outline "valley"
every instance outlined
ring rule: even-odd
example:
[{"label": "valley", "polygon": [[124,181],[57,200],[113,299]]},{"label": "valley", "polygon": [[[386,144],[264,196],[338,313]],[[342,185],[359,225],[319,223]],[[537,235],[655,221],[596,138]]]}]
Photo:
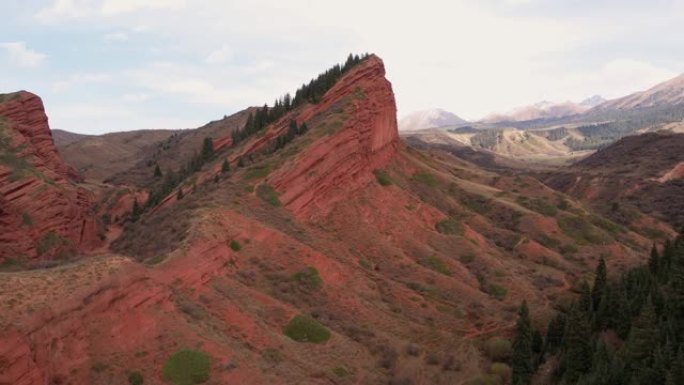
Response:
[{"label": "valley", "polygon": [[[423,130],[399,131],[394,92],[381,58],[374,54],[350,57],[269,106],[248,108],[195,129],[139,131],[80,137],[50,130],[41,98],[26,91],[0,97],[0,327],[0,384],[133,384],[140,378],[146,384],[510,384],[512,346],[520,304],[526,300],[531,324],[539,331],[583,293],[583,282],[593,280],[600,259],[615,278],[646,262],[653,246],[675,238],[683,222],[684,144],[678,108],[655,103],[607,101],[582,113],[534,121],[458,124]],[[636,107],[606,123],[589,122],[587,116],[605,117],[627,107]],[[678,97],[660,87],[653,92],[679,102]]]}]

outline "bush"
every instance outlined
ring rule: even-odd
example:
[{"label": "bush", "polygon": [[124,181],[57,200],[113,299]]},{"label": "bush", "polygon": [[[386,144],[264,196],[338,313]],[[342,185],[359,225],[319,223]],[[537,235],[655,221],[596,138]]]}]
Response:
[{"label": "bush", "polygon": [[270,172],[270,166],[265,165],[267,166],[255,166],[248,169],[245,173],[243,177],[244,180],[249,180],[260,179],[266,177]]},{"label": "bush", "polygon": [[603,242],[604,238],[594,232],[590,223],[582,218],[578,217],[563,217],[558,220],[558,225],[566,235],[572,238],[580,244],[598,244]]},{"label": "bush", "polygon": [[500,285],[496,284],[492,284],[488,287],[487,291],[489,295],[498,300],[503,300],[507,294],[507,289],[504,287]]},{"label": "bush", "polygon": [[422,265],[430,269],[438,272],[445,275],[452,275],[448,267],[444,261],[437,256],[430,256],[418,262]]},{"label": "bush", "polygon": [[233,239],[234,240],[231,240],[229,245],[232,250],[237,252],[241,250],[241,246],[237,240]]},{"label": "bush", "polygon": [[280,206],[281,203],[278,197],[278,194],[273,187],[267,184],[260,184],[256,189],[256,194],[263,200],[269,203],[274,206]]},{"label": "bush", "polygon": [[434,176],[432,174],[425,172],[420,172],[422,173],[417,173],[412,176],[413,180],[431,187],[436,187],[438,183]]},{"label": "bush", "polygon": [[309,266],[304,269],[298,272],[293,275],[293,279],[299,283],[302,286],[309,290],[319,289],[322,285],[322,281],[317,270],[313,267]]},{"label": "bush", "polygon": [[388,186],[393,184],[393,183],[390,177],[386,171],[379,169],[377,169],[373,171],[373,172],[375,176],[378,183],[382,186]]},{"label": "bush", "polygon": [[437,223],[435,227],[437,231],[443,234],[452,235],[452,234],[463,235],[464,231],[463,224],[458,220],[454,218],[450,217]]},{"label": "bush", "polygon": [[191,385],[203,383],[208,381],[210,377],[211,361],[211,357],[204,352],[187,349],[181,349],[169,358],[164,365],[163,370],[163,376],[165,380],[175,385]]},{"label": "bush", "polygon": [[330,337],[330,331],[314,319],[304,315],[297,315],[286,325],[283,331],[286,336],[297,342],[318,343],[326,342]]},{"label": "bush", "polygon": [[471,263],[476,259],[476,255],[472,253],[467,253],[469,254],[463,254],[460,256],[459,257],[459,261],[464,264],[468,264]]},{"label": "bush", "polygon": [[512,370],[510,366],[504,363],[494,363],[491,365],[490,372],[495,375],[496,375],[500,378],[502,383],[509,383],[511,379],[512,375]]},{"label": "bush", "polygon": [[484,347],[485,354],[493,361],[504,361],[510,358],[512,353],[512,345],[510,341],[506,339],[499,337],[492,337],[485,342]]},{"label": "bush", "polygon": [[131,372],[128,376],[128,381],[130,385],[142,385],[143,383],[143,377],[141,373],[136,371],[137,372]]},{"label": "bush", "polygon": [[477,376],[473,377],[466,381],[465,385],[501,385],[502,383],[499,377],[495,375],[489,374],[482,374]]}]

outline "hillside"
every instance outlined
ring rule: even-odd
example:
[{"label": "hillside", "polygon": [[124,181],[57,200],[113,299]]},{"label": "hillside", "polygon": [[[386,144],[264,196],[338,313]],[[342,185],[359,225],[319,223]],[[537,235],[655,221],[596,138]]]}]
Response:
[{"label": "hillside", "polygon": [[83,174],[86,179],[101,182],[106,181],[115,184],[125,184],[147,186],[157,164],[163,170],[179,169],[183,161],[193,155],[193,151],[200,147],[205,137],[216,138],[217,149],[230,143],[230,136],[233,131],[244,125],[248,115],[255,108],[249,108],[192,130],[147,130],[113,133],[95,136],[89,136],[67,143],[58,144],[59,151],[65,161]]},{"label": "hillside", "polygon": [[606,102],[597,107],[596,110],[623,110],[636,109],[669,105],[667,106],[684,104],[684,74],[656,85],[650,89],[632,94],[627,96],[612,100]]},{"label": "hillside", "polygon": [[80,134],[64,130],[56,129],[51,130],[54,143],[57,148],[60,149],[69,144],[81,140],[91,135]]},{"label": "hillside", "polygon": [[676,134],[661,132],[627,137],[581,161],[568,170],[561,170],[542,179],[545,183],[558,190],[590,203],[602,212],[616,220],[620,221],[631,212],[638,211],[650,214],[669,223],[676,228],[684,227],[684,203],[681,198],[684,194],[684,134]]},{"label": "hillside", "polygon": [[[646,259],[655,232],[662,240],[674,234],[669,227],[645,215],[637,221],[619,225],[595,213],[590,208],[520,172],[491,171],[439,150],[418,150],[406,145],[398,135],[395,98],[381,58],[352,56],[269,108],[250,111],[243,125],[223,140],[198,129],[192,133],[201,139],[168,164],[158,155],[164,176],[140,173],[140,191],[116,184],[97,201],[110,220],[104,230],[112,246],[80,260],[50,269],[0,273],[0,383],[23,384],[46,383],[60,384],[125,383],[134,373],[148,383],[180,383],[191,369],[208,384],[410,384],[414,383],[459,384],[491,376],[491,363],[500,357],[488,341],[494,335],[510,335],[519,302],[525,298],[535,310],[534,320],[545,324],[557,302],[567,301],[572,284],[592,272],[598,256],[605,256],[612,271],[623,271]],[[183,366],[188,360],[197,364],[191,368]]]},{"label": "hillside", "polygon": [[488,116],[481,120],[485,123],[519,122],[537,120],[551,120],[580,114],[591,108],[590,104],[597,100],[589,101],[578,103],[567,102],[563,103],[554,103],[546,101],[527,106],[520,107],[506,113],[494,114]]},{"label": "hillside", "polygon": [[467,123],[467,122],[451,112],[441,109],[429,109],[410,113],[401,119],[398,126],[400,131],[409,131],[433,128],[442,127],[462,125]]}]

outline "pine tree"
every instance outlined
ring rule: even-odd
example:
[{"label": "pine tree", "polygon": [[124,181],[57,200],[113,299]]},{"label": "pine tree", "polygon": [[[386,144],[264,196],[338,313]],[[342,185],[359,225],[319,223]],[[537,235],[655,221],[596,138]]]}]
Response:
[{"label": "pine tree", "polygon": [[532,359],[532,354],[533,332],[529,316],[529,312],[526,301],[523,301],[519,310],[519,317],[516,326],[516,332],[513,344],[512,363],[512,377],[513,385],[530,385],[533,372]]},{"label": "pine tree", "polygon": [[230,165],[228,161],[226,160],[224,160],[221,167],[221,172],[224,173],[230,172]]},{"label": "pine tree", "polygon": [[131,215],[131,220],[132,222],[136,222],[140,217],[142,213],[142,209],[139,204],[137,200],[138,199],[135,199],[133,205]]},{"label": "pine tree", "polygon": [[177,194],[176,196],[177,200],[179,200],[183,199],[184,195],[182,188],[180,188],[177,190]]},{"label": "pine tree", "polygon": [[577,381],[582,374],[587,372],[591,368],[592,350],[592,339],[591,331],[586,311],[577,306],[572,306],[569,312],[567,322],[567,327],[564,340],[564,347],[563,362],[565,370],[565,378],[568,383],[573,383]]},{"label": "pine tree", "polygon": [[595,276],[594,282],[591,294],[593,310],[597,311],[599,307],[601,299],[604,293],[607,282],[607,272],[605,260],[601,257],[597,266]]},{"label": "pine tree", "polygon": [[564,335],[566,327],[566,316],[562,313],[557,313],[552,319],[549,324],[547,329],[546,340],[545,353],[554,354],[558,348],[562,345]]},{"label": "pine tree", "polygon": [[677,354],[675,359],[673,360],[669,371],[666,377],[666,385],[679,385],[684,384],[684,354],[681,347],[680,347]]},{"label": "pine tree", "polygon": [[657,345],[658,332],[657,329],[657,320],[654,306],[649,298],[638,316],[632,324],[627,343],[627,348],[626,355],[629,367],[633,372],[638,373],[642,370],[651,366],[653,361],[655,349]]},{"label": "pine tree", "polygon": [[157,178],[161,177],[162,175],[161,169],[160,168],[158,164],[155,165],[154,173],[154,177]]},{"label": "pine tree", "polygon": [[660,259],[655,243],[654,243],[652,247],[648,263],[650,272],[653,277],[658,277],[659,275]]},{"label": "pine tree", "polygon": [[586,280],[581,282],[580,288],[581,292],[579,301],[579,305],[580,309],[588,314],[592,312],[593,307],[592,304],[592,294],[589,285]]},{"label": "pine tree", "polygon": [[[214,155],[213,142],[212,138],[208,137],[204,138],[204,139],[200,157],[202,163],[206,162],[212,159]],[[201,169],[201,164],[200,167]]]}]

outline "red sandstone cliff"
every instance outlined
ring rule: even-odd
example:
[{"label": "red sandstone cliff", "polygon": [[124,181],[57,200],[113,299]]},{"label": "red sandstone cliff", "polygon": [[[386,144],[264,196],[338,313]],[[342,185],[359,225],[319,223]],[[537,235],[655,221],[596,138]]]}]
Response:
[{"label": "red sandstone cliff", "polygon": [[0,104],[0,207],[0,260],[11,258],[18,260],[41,258],[50,259],[94,247],[99,244],[95,216],[88,213],[95,200],[94,193],[75,184],[80,180],[79,175],[62,161],[54,145],[48,122],[41,99],[36,95],[24,91],[5,97],[5,102]]},{"label": "red sandstone cliff", "polygon": [[[318,118],[343,109],[339,122],[340,126],[334,133],[318,139],[275,173],[268,181],[281,193],[281,201],[298,216],[307,216],[324,213],[336,202],[342,199],[350,192],[367,183],[374,178],[372,170],[386,166],[399,144],[396,114],[396,106],[391,84],[385,77],[384,63],[374,54],[342,77],[332,89],[327,92],[321,102],[304,109],[297,117],[298,123],[313,122]],[[330,124],[324,116],[323,123]]]}]

